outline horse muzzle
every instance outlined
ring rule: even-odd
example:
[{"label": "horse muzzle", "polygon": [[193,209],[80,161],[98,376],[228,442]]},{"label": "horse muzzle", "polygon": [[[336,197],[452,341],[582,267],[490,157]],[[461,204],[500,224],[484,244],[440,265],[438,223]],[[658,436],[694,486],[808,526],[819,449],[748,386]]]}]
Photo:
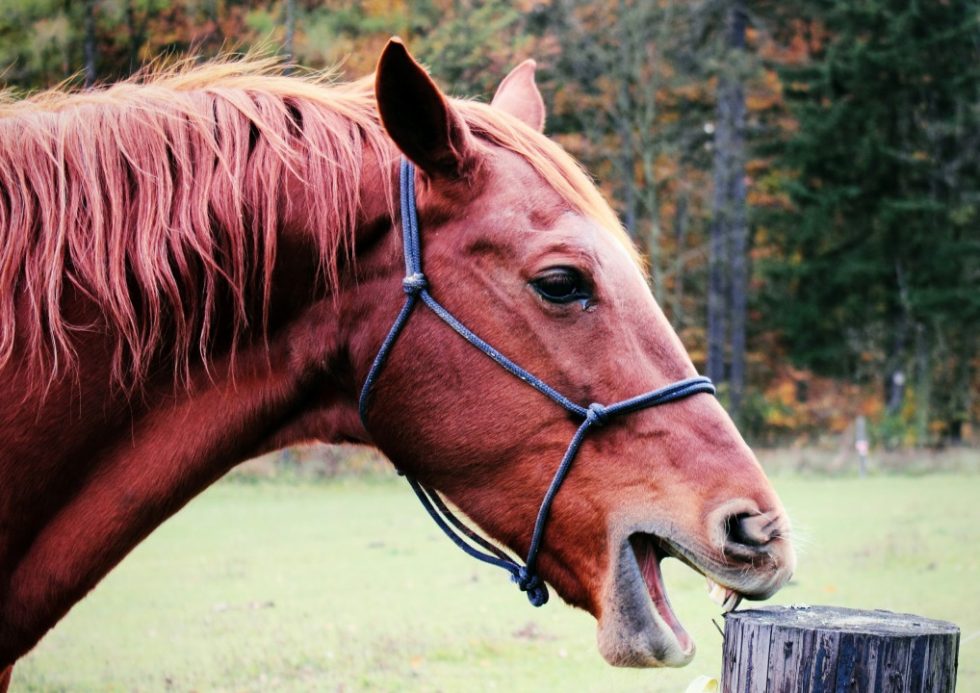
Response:
[{"label": "horse muzzle", "polygon": [[638,524],[619,531],[611,545],[610,568],[601,600],[598,628],[598,646],[604,658],[613,666],[636,667],[685,666],[695,655],[695,644],[672,609],[660,566],[664,558],[675,557],[707,578],[709,598],[719,604],[726,613],[737,607],[743,598],[752,600],[768,598],[789,580],[795,568],[795,554],[789,539],[789,527],[783,514],[732,513],[729,503],[709,515],[708,541],[698,541],[681,536],[671,523]]}]

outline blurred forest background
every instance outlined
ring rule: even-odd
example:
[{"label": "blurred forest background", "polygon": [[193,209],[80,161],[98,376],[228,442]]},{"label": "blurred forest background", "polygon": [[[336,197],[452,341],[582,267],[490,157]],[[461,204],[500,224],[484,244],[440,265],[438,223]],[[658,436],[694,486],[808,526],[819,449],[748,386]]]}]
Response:
[{"label": "blurred forest background", "polygon": [[523,58],[535,57],[549,116],[546,130],[584,163],[613,202],[624,224],[649,258],[651,287],[701,370],[722,385],[721,396],[752,442],[765,445],[814,444],[851,449],[857,417],[864,417],[871,444],[882,448],[943,447],[975,442],[980,402],[980,8],[976,0],[796,0],[750,3],[739,0],[486,1],[460,0],[269,1],[213,0],[0,0],[0,82],[18,95],[67,81],[82,87],[127,77],[147,61],[266,47],[301,69],[335,67],[340,80],[369,74],[388,36],[400,34],[448,93],[488,100],[502,76]]}]

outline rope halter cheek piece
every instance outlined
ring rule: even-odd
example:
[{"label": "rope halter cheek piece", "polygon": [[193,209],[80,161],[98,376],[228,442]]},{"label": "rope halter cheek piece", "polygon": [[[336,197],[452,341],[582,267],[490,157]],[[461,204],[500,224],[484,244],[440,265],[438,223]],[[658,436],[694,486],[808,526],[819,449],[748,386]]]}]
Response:
[{"label": "rope halter cheek piece", "polygon": [[423,486],[413,478],[406,477],[413,490],[434,521],[456,545],[472,557],[506,570],[535,607],[548,602],[548,590],[536,571],[536,559],[541,548],[551,505],[574,460],[585,437],[592,428],[602,426],[612,418],[680,399],[699,393],[715,393],[715,388],[708,378],[701,376],[681,380],[659,389],[609,405],[594,403],[584,407],[575,403],[509,359],[466,327],[429,293],[427,280],[422,270],[420,238],[415,197],[415,166],[402,159],[400,174],[401,220],[406,274],[403,284],[406,300],[374,359],[360,393],[358,414],[367,430],[367,412],[371,391],[393,346],[416,306],[421,302],[464,339],[507,371],[550,399],[582,421],[572,438],[539,507],[526,560],[523,565],[468,528],[452,513],[434,490]]}]

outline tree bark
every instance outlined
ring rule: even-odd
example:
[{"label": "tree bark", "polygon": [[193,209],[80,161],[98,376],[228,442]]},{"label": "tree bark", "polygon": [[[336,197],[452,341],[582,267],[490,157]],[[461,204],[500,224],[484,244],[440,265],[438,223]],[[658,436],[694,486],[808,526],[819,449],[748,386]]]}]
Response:
[{"label": "tree bark", "polygon": [[96,0],[85,0],[83,11],[84,37],[83,43],[85,86],[89,87],[93,85],[97,78],[95,20]]},{"label": "tree bark", "polygon": [[620,163],[623,192],[623,224],[632,238],[637,238],[638,225],[636,167],[636,149],[632,118],[635,110],[629,87],[631,60],[630,52],[632,47],[629,34],[627,6],[624,0],[620,0],[617,13],[618,61],[621,71],[617,78],[618,84],[615,115],[616,127],[620,142]]},{"label": "tree bark", "polygon": [[133,73],[140,67],[140,51],[146,41],[146,33],[149,20],[154,11],[154,3],[147,3],[141,18],[137,19],[137,10],[135,0],[127,0],[125,10],[127,29],[129,34],[128,49],[128,72]]},{"label": "tree bark", "polygon": [[285,35],[283,47],[284,52],[287,62],[286,73],[290,71],[289,66],[295,62],[294,44],[295,28],[296,21],[295,12],[295,0],[284,0],[284,11]]},{"label": "tree bark", "polygon": [[712,252],[709,285],[709,377],[719,382],[724,378],[725,334],[725,313],[729,317],[730,351],[729,384],[729,409],[734,418],[738,418],[743,397],[745,381],[746,320],[748,281],[748,226],[746,208],[745,161],[745,100],[739,61],[732,58],[744,50],[747,17],[742,0],[735,0],[727,10],[725,20],[725,52],[729,66],[720,81],[717,95],[713,213],[710,246]]},{"label": "tree bark", "polygon": [[863,693],[869,691],[913,691],[917,693],[949,693],[955,688],[960,629],[953,624],[906,614],[817,606],[813,607],[771,607],[730,613],[726,616],[721,684],[723,693],[763,692],[826,693]]},{"label": "tree bark", "polygon": [[686,192],[681,191],[677,197],[674,217],[675,253],[673,273],[674,286],[672,295],[670,316],[672,323],[679,332],[683,327],[685,318],[683,305],[684,299],[684,251],[686,240],[688,220],[688,198]]},{"label": "tree bark", "polygon": [[932,394],[930,346],[926,326],[917,322],[915,340],[916,364],[916,389],[915,393],[916,405],[916,444],[921,447],[929,444],[930,440],[929,426]]},{"label": "tree bark", "polygon": [[[712,221],[709,230],[709,272],[707,306],[707,376],[716,383],[721,383],[725,376],[724,360],[725,346],[725,319],[726,305],[725,256],[726,244],[725,229],[717,215]],[[720,193],[716,187],[715,195],[716,201]]]}]

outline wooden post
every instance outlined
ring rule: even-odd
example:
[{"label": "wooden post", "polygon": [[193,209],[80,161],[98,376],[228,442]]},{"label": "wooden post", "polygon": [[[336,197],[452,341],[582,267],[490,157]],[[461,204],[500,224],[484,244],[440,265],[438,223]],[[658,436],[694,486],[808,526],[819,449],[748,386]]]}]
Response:
[{"label": "wooden post", "polygon": [[866,420],[864,416],[857,416],[855,423],[855,448],[859,456],[859,474],[862,479],[866,476],[867,468],[867,460],[869,449],[869,444],[867,432]]},{"label": "wooden post", "polygon": [[959,628],[951,623],[880,610],[870,611],[823,606],[777,606],[729,613],[726,617],[721,687],[723,693],[947,693],[955,690],[959,636]]}]

